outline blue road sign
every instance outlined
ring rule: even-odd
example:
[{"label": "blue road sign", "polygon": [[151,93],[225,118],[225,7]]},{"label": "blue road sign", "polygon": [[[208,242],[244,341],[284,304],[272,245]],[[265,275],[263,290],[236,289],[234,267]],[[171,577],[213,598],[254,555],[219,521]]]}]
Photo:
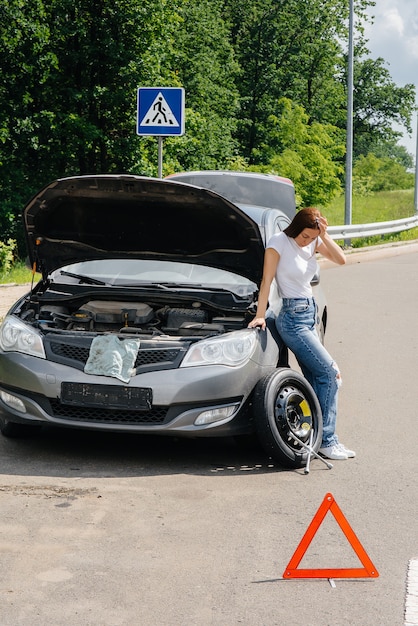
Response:
[{"label": "blue road sign", "polygon": [[179,136],[184,134],[184,88],[150,87],[140,87],[138,91],[137,101],[138,105],[137,124],[137,135],[143,135],[166,136]]}]

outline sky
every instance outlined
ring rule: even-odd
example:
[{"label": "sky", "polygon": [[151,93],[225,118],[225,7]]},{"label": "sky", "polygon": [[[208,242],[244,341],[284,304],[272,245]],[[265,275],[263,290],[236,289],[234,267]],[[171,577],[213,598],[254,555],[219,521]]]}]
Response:
[{"label": "sky", "polygon": [[[374,23],[366,25],[365,33],[371,58],[382,57],[394,83],[398,86],[403,86],[408,83],[414,84],[416,88],[416,104],[418,104],[418,0],[375,0],[375,6],[369,9],[368,13],[374,16]],[[408,152],[415,156],[417,140],[417,114],[415,113],[412,119],[413,136],[409,137],[405,130],[399,127],[393,127],[405,133],[399,143],[407,148]]]}]

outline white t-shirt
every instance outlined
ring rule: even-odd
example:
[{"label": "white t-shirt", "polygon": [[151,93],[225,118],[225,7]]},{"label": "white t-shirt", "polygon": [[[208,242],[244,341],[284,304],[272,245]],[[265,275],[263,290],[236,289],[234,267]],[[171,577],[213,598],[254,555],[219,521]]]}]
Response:
[{"label": "white t-shirt", "polygon": [[315,254],[316,247],[323,241],[319,238],[308,245],[304,247],[300,247],[293,238],[287,236],[283,231],[272,236],[268,242],[267,247],[276,250],[280,256],[276,271],[276,280],[280,296],[286,298],[297,298],[312,297],[312,289],[310,283],[317,270],[318,265]]}]

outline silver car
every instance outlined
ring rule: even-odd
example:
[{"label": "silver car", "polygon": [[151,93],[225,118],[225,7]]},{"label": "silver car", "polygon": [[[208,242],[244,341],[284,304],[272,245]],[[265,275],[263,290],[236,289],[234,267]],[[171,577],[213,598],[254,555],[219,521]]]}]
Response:
[{"label": "silver car", "polygon": [[[46,424],[70,428],[182,436],[222,436],[255,435],[271,458],[284,467],[302,467],[306,462],[308,440],[316,451],[320,447],[322,431],[321,413],[314,391],[300,373],[289,368],[286,350],[275,331],[274,318],[281,304],[278,299],[270,301],[268,332],[246,328],[254,314],[266,240],[289,223],[290,217],[278,209],[246,205],[240,207],[212,190],[179,182],[126,175],[93,175],[60,179],[46,186],[28,203],[23,212],[30,261],[42,275],[42,280],[11,308],[0,327],[0,431],[9,438],[30,434]],[[322,332],[326,322],[326,308],[321,303]]]}]

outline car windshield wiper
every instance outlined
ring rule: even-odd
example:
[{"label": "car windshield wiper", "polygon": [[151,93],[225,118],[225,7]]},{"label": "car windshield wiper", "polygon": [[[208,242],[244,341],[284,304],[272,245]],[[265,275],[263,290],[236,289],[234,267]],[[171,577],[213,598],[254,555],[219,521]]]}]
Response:
[{"label": "car windshield wiper", "polygon": [[178,289],[212,291],[225,293],[234,295],[234,297],[238,297],[246,300],[253,292],[243,295],[239,295],[234,290],[212,284],[186,283],[179,283],[169,282],[165,283],[161,282],[155,283],[147,283],[126,284],[116,284],[117,287],[128,287],[158,289],[170,291]]},{"label": "car windshield wiper", "polygon": [[192,289],[202,288],[204,285],[168,282],[167,283],[161,282],[138,282],[134,281],[127,283],[122,283],[115,282],[113,285],[116,287],[125,287],[146,288],[166,290],[171,290],[175,289],[179,287],[184,288],[186,287]]},{"label": "car windshield wiper", "polygon": [[195,283],[191,284],[187,283],[166,283],[174,289],[178,287],[188,289],[204,290],[209,291],[214,291],[237,295],[235,291],[231,288],[222,287],[218,285],[214,284],[201,284]]},{"label": "car windshield wiper", "polygon": [[106,282],[83,275],[78,274],[62,270],[61,269],[60,274],[62,275],[74,278],[79,280],[84,283],[88,284],[97,285],[101,285],[103,286],[107,284]]},{"label": "car windshield wiper", "polygon": [[120,286],[125,287],[134,286],[140,288],[144,287],[147,288],[152,288],[166,290],[176,290],[177,288],[196,289],[210,289],[214,288],[220,290],[223,288],[213,287],[210,285],[206,285],[195,283],[188,283],[166,282],[157,282],[153,283],[147,282],[134,282],[132,283],[117,283],[116,286]]}]

